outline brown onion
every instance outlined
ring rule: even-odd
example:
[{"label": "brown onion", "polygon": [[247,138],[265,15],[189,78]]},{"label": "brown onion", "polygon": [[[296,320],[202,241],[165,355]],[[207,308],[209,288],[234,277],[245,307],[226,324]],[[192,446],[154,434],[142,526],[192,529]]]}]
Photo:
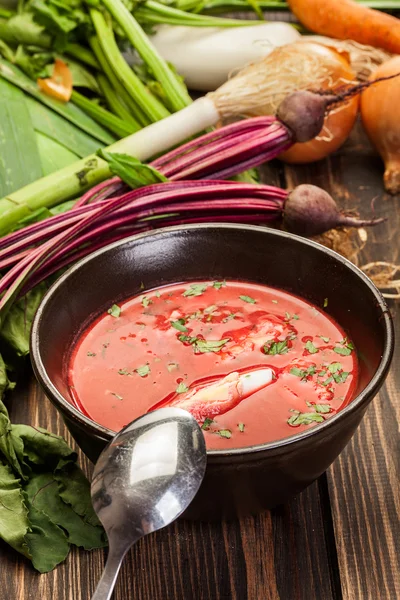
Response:
[{"label": "brown onion", "polygon": [[[296,144],[278,158],[288,163],[306,163],[320,160],[338,149],[347,139],[354,125],[357,116],[359,105],[359,97],[353,97],[340,105],[325,118],[323,129],[316,138],[306,143]],[[313,42],[303,42],[297,45],[297,51],[299,55],[299,78],[301,78],[302,62],[308,61],[307,55],[319,56],[325,69],[323,79],[316,76],[316,83],[313,89],[331,90],[335,91],[340,87],[354,82],[355,76],[349,64],[347,53]],[[306,50],[304,54],[299,51],[303,45]]]},{"label": "brown onion", "polygon": [[[392,194],[400,193],[400,122],[399,118],[400,92],[400,76],[390,80],[382,82],[370,87],[361,94],[361,113],[363,125],[369,137],[381,156],[385,164],[384,183],[386,191]],[[377,68],[370,80],[393,75],[400,73],[400,56],[395,56]]]}]

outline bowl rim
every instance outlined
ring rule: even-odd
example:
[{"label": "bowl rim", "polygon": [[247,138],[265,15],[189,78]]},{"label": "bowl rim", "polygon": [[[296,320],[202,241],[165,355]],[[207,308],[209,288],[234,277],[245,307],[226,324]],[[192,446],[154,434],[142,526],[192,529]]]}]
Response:
[{"label": "bowl rim", "polygon": [[350,261],[336,252],[312,240],[287,232],[256,225],[209,222],[208,223],[172,226],[149,231],[127,237],[112,243],[97,250],[75,263],[52,284],[45,294],[37,310],[31,327],[30,344],[31,361],[35,375],[47,395],[60,410],[62,414],[67,413],[68,417],[90,431],[98,438],[102,438],[108,443],[116,433],[112,430],[92,420],[77,409],[60,393],[49,377],[41,359],[40,344],[38,332],[46,307],[61,285],[83,266],[105,253],[110,252],[115,248],[151,237],[200,229],[215,229],[256,232],[282,239],[292,239],[299,243],[313,248],[328,255],[341,263],[363,281],[375,297],[378,306],[381,310],[384,327],[384,349],[377,369],[371,380],[363,390],[343,409],[317,426],[275,441],[238,448],[207,450],[208,457],[228,457],[246,454],[247,458],[260,452],[271,451],[292,446],[313,436],[324,435],[325,432],[334,428],[351,413],[363,408],[376,394],[380,388],[390,367],[394,349],[394,329],[392,317],[388,306],[379,290],[365,273]]}]

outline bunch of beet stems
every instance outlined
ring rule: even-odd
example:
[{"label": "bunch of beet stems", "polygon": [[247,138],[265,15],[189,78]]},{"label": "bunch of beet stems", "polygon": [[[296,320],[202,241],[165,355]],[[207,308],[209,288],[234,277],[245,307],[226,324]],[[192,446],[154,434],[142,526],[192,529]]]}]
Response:
[{"label": "bunch of beet stems", "polygon": [[267,224],[282,218],[286,227],[305,235],[313,235],[341,225],[356,226],[376,225],[383,219],[361,220],[340,213],[333,199],[321,189],[310,185],[301,185],[290,192],[271,186],[220,180],[221,177],[231,177],[246,168],[260,164],[276,153],[271,148],[271,140],[279,140],[278,147],[283,148],[290,143],[273,117],[257,117],[229,125],[192,141],[156,160],[151,164],[170,180],[128,191],[125,184],[117,177],[101,183],[84,195],[72,209],[14,232],[0,239],[0,271],[6,271],[0,281],[0,322],[4,319],[9,308],[16,299],[56,272],[97,249],[136,233],[170,225],[207,222],[221,222]]}]

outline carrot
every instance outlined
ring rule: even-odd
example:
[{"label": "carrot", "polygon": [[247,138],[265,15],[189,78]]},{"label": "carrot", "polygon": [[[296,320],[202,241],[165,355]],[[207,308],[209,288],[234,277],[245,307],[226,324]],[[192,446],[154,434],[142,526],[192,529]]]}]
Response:
[{"label": "carrot", "polygon": [[291,10],[303,25],[312,31],[320,34],[344,40],[350,39],[360,43],[380,48],[395,54],[400,54],[400,19],[366,7],[351,0],[287,0]]}]

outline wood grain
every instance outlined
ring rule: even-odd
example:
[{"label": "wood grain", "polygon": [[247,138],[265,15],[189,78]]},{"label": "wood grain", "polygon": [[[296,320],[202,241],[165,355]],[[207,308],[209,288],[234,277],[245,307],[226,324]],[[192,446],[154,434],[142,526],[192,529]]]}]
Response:
[{"label": "wood grain", "polygon": [[[115,600],[280,600],[394,600],[400,597],[400,565],[398,552],[400,536],[400,465],[399,442],[400,404],[398,393],[400,387],[399,350],[394,365],[380,396],[373,403],[356,435],[326,475],[287,505],[270,512],[237,521],[217,523],[197,523],[181,521],[139,542],[129,554],[122,569],[115,593]],[[311,181],[331,191],[343,206],[357,206],[363,215],[369,214],[371,198],[377,196],[376,211],[389,217],[387,224],[369,233],[369,243],[360,260],[398,260],[400,249],[398,239],[400,213],[397,200],[382,194],[380,162],[358,129],[344,148],[334,156],[310,167],[284,167],[275,163],[263,173],[270,183],[284,182],[285,176],[289,186],[300,182]],[[0,544],[0,598],[22,600],[41,598],[45,600],[89,600],[103,567],[106,552],[72,551],[66,562],[51,573],[41,576],[35,573],[28,562],[4,544]],[[20,384],[12,397],[10,410],[13,421],[39,425],[70,438],[58,414],[39,389],[28,370],[25,385]],[[90,473],[90,465],[80,456],[84,468]],[[400,308],[393,306],[398,318]],[[396,326],[400,336],[398,320]]]},{"label": "wood grain", "polygon": [[[392,600],[400,597],[400,431],[400,393],[400,351],[397,345],[392,369],[379,397],[374,400],[354,438],[328,472],[328,487],[334,527],[343,600]],[[384,194],[382,183],[382,164],[359,125],[348,142],[340,152],[318,165],[286,168],[287,179],[292,185],[307,181],[315,183],[328,190],[343,208],[356,208],[362,216],[369,216],[372,200],[377,214],[387,217],[387,222],[375,229],[368,230],[368,243],[359,255],[359,265],[376,260],[400,263],[400,244],[399,240],[400,220],[399,199]],[[399,306],[393,303],[391,308],[395,321],[397,340],[400,335]]]}]

